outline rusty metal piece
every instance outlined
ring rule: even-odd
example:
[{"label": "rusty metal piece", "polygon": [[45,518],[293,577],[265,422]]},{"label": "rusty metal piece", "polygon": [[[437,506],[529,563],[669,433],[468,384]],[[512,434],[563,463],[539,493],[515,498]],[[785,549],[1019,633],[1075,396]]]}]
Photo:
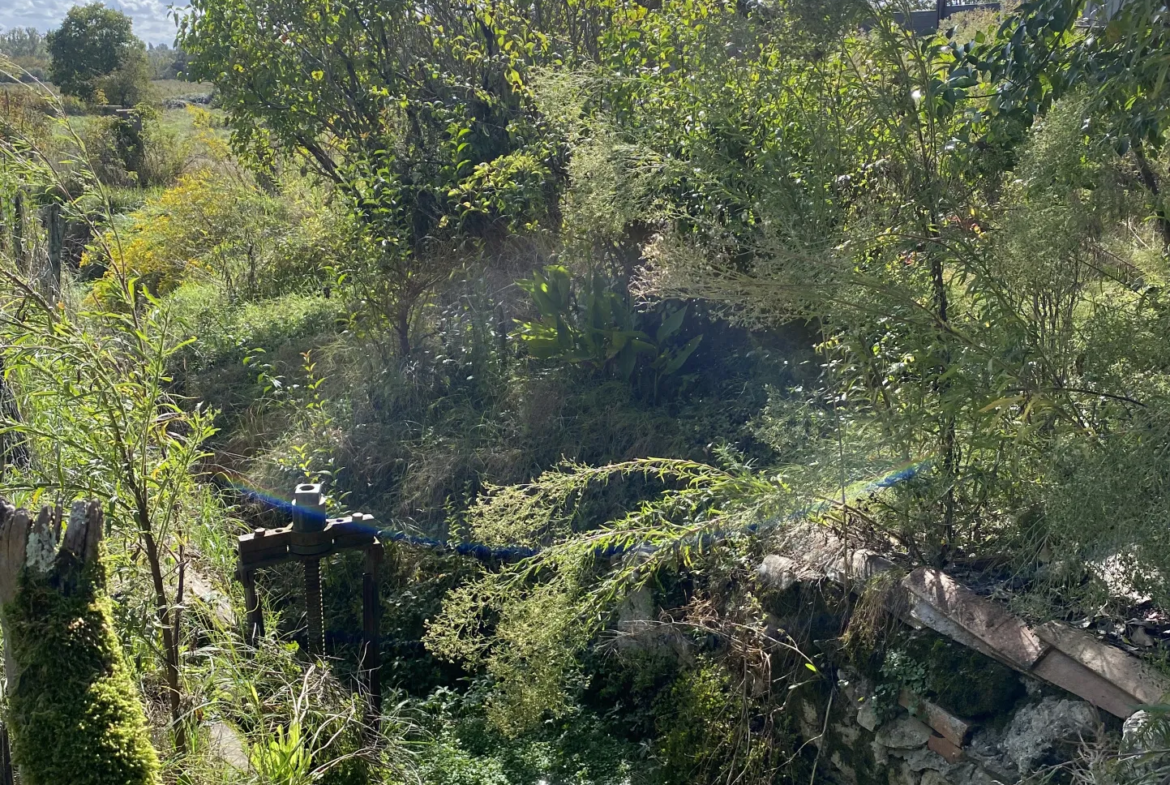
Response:
[{"label": "rusty metal piece", "polygon": [[263,635],[264,629],[263,614],[256,589],[254,570],[240,568],[239,577],[244,587],[245,607],[246,640],[251,647],[255,648]]},{"label": "rusty metal piece", "polygon": [[310,654],[324,654],[323,606],[320,577],[320,556],[328,553],[332,548],[332,539],[322,535],[327,525],[324,509],[324,498],[320,484],[305,483],[297,486],[294,493],[293,519],[289,543],[289,553],[303,559],[304,579],[304,599],[306,607],[308,650]]},{"label": "rusty metal piece", "polygon": [[305,483],[297,486],[294,495],[290,541],[290,552],[300,556],[323,555],[331,550],[332,538],[321,536],[327,526],[324,507],[325,498],[320,484]]},{"label": "rusty metal piece", "polygon": [[323,607],[320,577],[320,560],[316,558],[308,558],[303,561],[305,599],[307,623],[308,648],[309,654],[318,655],[324,653]]},{"label": "rusty metal piece", "polygon": [[238,538],[238,577],[244,585],[247,614],[247,634],[250,643],[255,644],[263,633],[264,625],[261,606],[256,591],[255,570],[293,560],[302,561],[307,627],[307,651],[315,657],[325,652],[320,560],[337,550],[366,549],[366,567],[363,579],[363,642],[362,667],[367,673],[367,689],[370,696],[370,717],[377,718],[380,714],[381,691],[378,628],[378,572],[383,546],[377,541],[377,527],[373,516],[357,513],[342,518],[330,519],[325,518],[323,488],[318,484],[303,484],[295,488],[292,525],[275,529],[259,529]]}]

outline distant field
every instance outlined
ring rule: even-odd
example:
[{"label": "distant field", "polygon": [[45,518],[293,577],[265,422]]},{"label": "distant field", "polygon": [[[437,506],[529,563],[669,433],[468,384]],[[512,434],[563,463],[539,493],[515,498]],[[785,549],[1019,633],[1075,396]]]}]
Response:
[{"label": "distant field", "polygon": [[[157,99],[161,100],[210,95],[214,89],[210,83],[192,82],[177,80],[153,80],[151,85]],[[1,82],[0,90],[33,89],[47,88],[57,93],[57,88],[49,82],[34,83]]]},{"label": "distant field", "polygon": [[151,84],[159,100],[165,100],[171,98],[179,98],[210,95],[213,90],[213,85],[205,83],[176,80],[154,80]]}]

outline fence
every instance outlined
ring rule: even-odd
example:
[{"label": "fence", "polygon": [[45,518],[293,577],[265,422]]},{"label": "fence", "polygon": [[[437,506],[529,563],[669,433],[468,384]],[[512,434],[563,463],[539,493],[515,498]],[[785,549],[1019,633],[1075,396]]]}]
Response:
[{"label": "fence", "polygon": [[62,266],[65,260],[66,240],[71,228],[63,216],[61,204],[38,196],[29,188],[17,188],[13,192],[0,196],[0,253],[14,261],[19,270],[39,282],[46,294],[55,294],[60,292]]}]

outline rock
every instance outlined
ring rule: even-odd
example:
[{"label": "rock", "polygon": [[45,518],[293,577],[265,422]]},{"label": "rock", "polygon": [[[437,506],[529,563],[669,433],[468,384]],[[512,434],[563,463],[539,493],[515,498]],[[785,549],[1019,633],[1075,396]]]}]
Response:
[{"label": "rock", "polygon": [[822,741],[821,734],[820,714],[817,706],[807,699],[800,703],[800,711],[798,717],[798,721],[801,737],[807,741],[811,742],[819,749]]},{"label": "rock", "polygon": [[1137,752],[1144,752],[1147,746],[1150,727],[1153,718],[1147,711],[1141,710],[1136,712],[1124,721],[1122,731],[1122,746],[1126,751]]},{"label": "rock", "polygon": [[1086,737],[1096,735],[1097,716],[1091,705],[1085,702],[1046,697],[1041,702],[1022,708],[1011,721],[1002,743],[1002,749],[1021,774],[1028,774],[1055,752],[1061,743],[1076,743]]},{"label": "rock", "polygon": [[619,651],[669,651],[681,659],[687,660],[690,654],[687,642],[677,628],[663,623],[658,619],[651,592],[645,588],[640,588],[628,594],[618,608],[617,633],[613,640],[614,647]]},{"label": "rock", "polygon": [[1154,646],[1156,642],[1149,634],[1144,626],[1138,626],[1130,633],[1129,638],[1135,645],[1146,648]]},{"label": "rock", "polygon": [[911,717],[903,717],[884,726],[877,732],[875,740],[883,746],[892,750],[907,750],[922,747],[926,745],[931,735],[930,728],[918,720]]},{"label": "rock", "polygon": [[[1098,561],[1090,562],[1087,566],[1107,587],[1111,596],[1123,598],[1136,605],[1150,602],[1152,598],[1134,587],[1132,579],[1134,572],[1132,567],[1133,557],[1132,553],[1116,553]],[[1159,578],[1156,582],[1162,582]]]},{"label": "rock", "polygon": [[823,576],[804,565],[789,557],[772,554],[765,557],[757,569],[757,576],[760,581],[769,588],[781,591],[785,591],[797,583],[804,581],[814,581]]},{"label": "rock", "polygon": [[859,709],[856,716],[857,723],[863,728],[871,732],[875,731],[881,723],[880,719],[876,710],[873,705],[872,700],[866,700]]},{"label": "rock", "polygon": [[1127,759],[1124,765],[1124,770],[1133,782],[1154,781],[1153,774],[1160,769],[1164,770],[1167,760],[1165,749],[1167,745],[1166,721],[1142,709],[1127,718],[1123,724],[1121,750]]},{"label": "rock", "polygon": [[840,774],[843,780],[851,785],[856,785],[858,779],[855,770],[844,761],[839,751],[833,753],[830,761]]},{"label": "rock", "polygon": [[848,724],[839,724],[833,727],[836,734],[842,743],[851,748],[852,748],[860,736],[860,730],[856,725]]},{"label": "rock", "polygon": [[1008,777],[994,777],[974,763],[964,763],[953,767],[945,773],[924,772],[921,785],[934,785],[938,783],[942,785],[1002,785],[1006,782],[1015,782],[1014,778]]},{"label": "rock", "polygon": [[911,771],[917,772],[932,771],[945,772],[950,769],[950,764],[939,755],[925,747],[907,751],[891,752],[902,758]]},{"label": "rock", "polygon": [[888,774],[888,781],[889,785],[920,785],[921,779],[919,774],[911,770],[907,764],[903,762],[899,765],[890,768]]},{"label": "rock", "polygon": [[995,774],[996,778],[1004,782],[1015,782],[1017,773],[1014,766],[1005,756],[1002,745],[1005,731],[988,727],[980,729],[972,736],[964,750],[966,757],[984,769]]},{"label": "rock", "polygon": [[233,769],[243,772],[250,770],[250,762],[243,737],[237,729],[223,721],[214,721],[208,725],[208,742],[213,755]]}]

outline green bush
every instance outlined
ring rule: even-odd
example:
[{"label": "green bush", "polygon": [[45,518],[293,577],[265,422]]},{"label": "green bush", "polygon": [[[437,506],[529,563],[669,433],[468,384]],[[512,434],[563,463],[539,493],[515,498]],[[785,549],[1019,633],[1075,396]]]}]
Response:
[{"label": "green bush", "polygon": [[232,306],[230,298],[217,284],[192,282],[182,286],[168,297],[177,317],[196,340],[181,351],[175,360],[176,381],[185,394],[219,410],[231,422],[250,405],[265,395],[283,395],[287,385],[296,384],[303,364],[303,353],[333,341],[339,333],[339,320],[344,317],[344,305],[340,300],[300,294],[293,294]]}]

